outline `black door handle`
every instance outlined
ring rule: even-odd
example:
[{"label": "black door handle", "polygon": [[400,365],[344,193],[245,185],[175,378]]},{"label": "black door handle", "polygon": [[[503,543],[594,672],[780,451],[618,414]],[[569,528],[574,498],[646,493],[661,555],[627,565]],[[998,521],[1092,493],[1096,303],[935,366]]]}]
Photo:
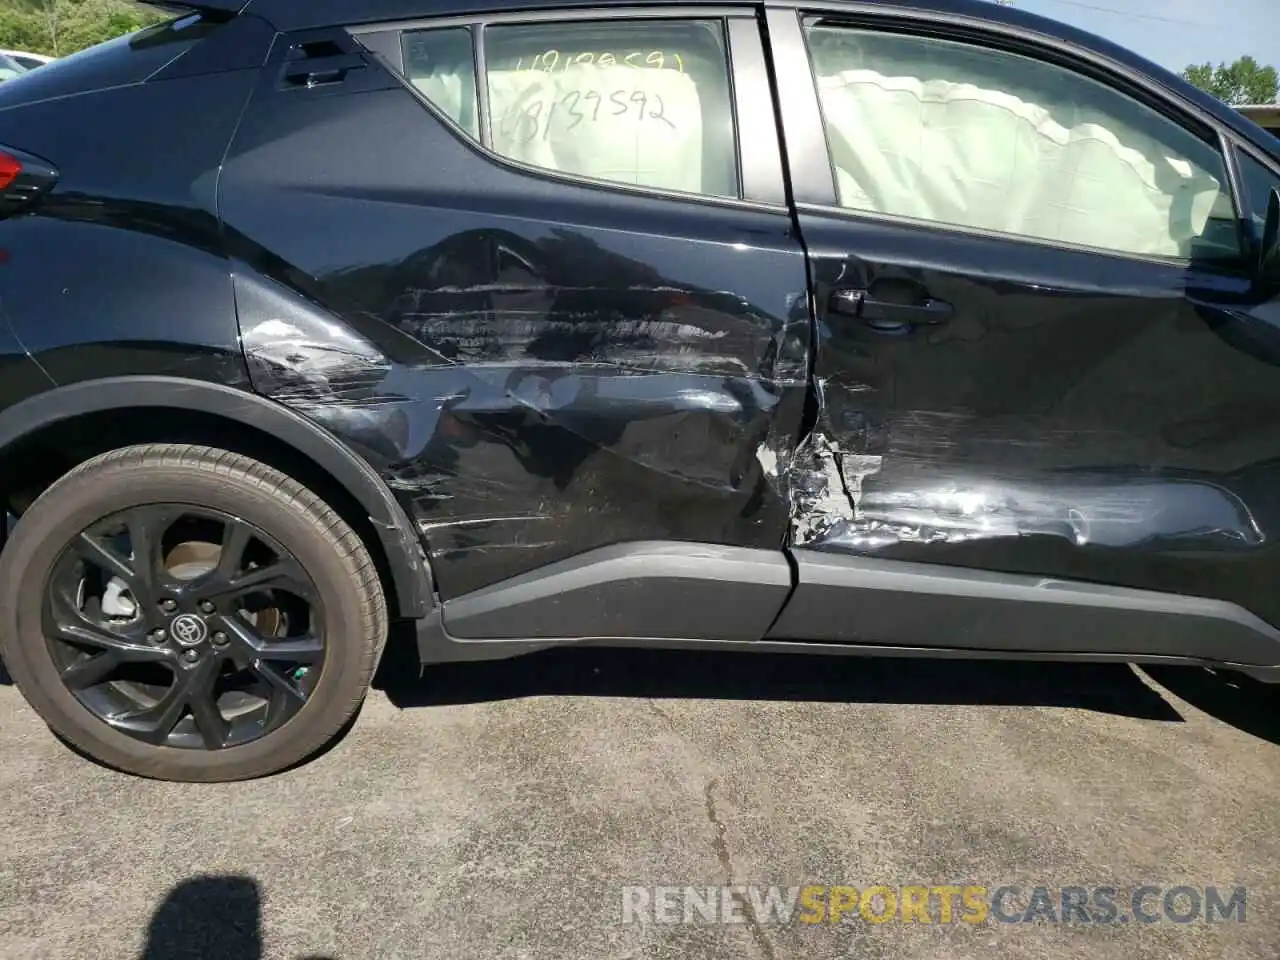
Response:
[{"label": "black door handle", "polygon": [[872,326],[899,327],[905,324],[920,324],[925,325],[942,323],[950,319],[953,313],[953,305],[944,301],[926,297],[915,303],[902,303],[879,300],[861,290],[839,290],[832,296],[832,309],[838,313],[859,317]]},{"label": "black door handle", "polygon": [[949,320],[953,312],[951,304],[937,299],[927,298],[916,304],[903,304],[886,302],[863,297],[860,316],[869,322],[882,321],[894,323],[905,322],[923,324],[935,324]]},{"label": "black door handle", "polygon": [[367,68],[367,62],[357,53],[335,56],[318,58],[287,64],[283,72],[283,79],[286,85],[292,87],[310,87],[343,82],[349,72]]}]

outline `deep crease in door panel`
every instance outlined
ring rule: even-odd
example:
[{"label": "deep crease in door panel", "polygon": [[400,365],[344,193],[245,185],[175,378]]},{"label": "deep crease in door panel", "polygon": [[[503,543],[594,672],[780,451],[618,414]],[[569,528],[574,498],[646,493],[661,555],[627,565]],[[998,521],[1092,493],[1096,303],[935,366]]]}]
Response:
[{"label": "deep crease in door panel", "polygon": [[[780,550],[788,539],[788,493],[776,467],[797,445],[804,419],[812,331],[804,252],[784,209],[608,188],[507,166],[483,155],[461,133],[436,120],[398,81],[376,90],[279,91],[264,80],[243,119],[222,171],[219,211],[237,274],[237,303],[242,339],[255,387],[323,423],[378,468],[422,531],[440,595],[449,599],[599,546],[637,540],[699,541]],[[335,164],[333,144],[364,143]]]},{"label": "deep crease in door panel", "polygon": [[[1047,291],[956,274],[934,273],[930,282],[949,301],[969,305],[950,327],[885,335],[849,325],[834,351],[829,327],[819,324],[815,426],[789,462],[793,545],[800,548],[1070,578],[1230,600],[1275,623],[1280,622],[1280,603],[1268,586],[1280,572],[1280,337],[1274,336],[1280,304],[1219,290],[1191,291],[1171,286],[1164,304],[1143,317],[1123,296],[1083,285]],[[911,402],[933,396],[933,409]]]},{"label": "deep crease in door panel", "polygon": [[[245,349],[256,388],[321,422],[375,464],[420,525],[443,596],[454,596],[601,544],[642,539],[696,540],[781,549],[787,536],[789,494],[777,466],[795,450],[807,387],[809,319],[804,291],[785,292],[785,276],[804,281],[799,251],[763,253],[755,263],[776,303],[758,308],[742,294],[668,278],[637,258],[606,250],[587,233],[556,229],[532,250],[528,236],[481,229],[454,234],[414,264],[397,264],[395,276],[418,278],[415,285],[380,282],[373,274],[328,277],[311,292],[328,304],[344,303],[340,317],[308,301],[307,283],[291,273],[292,290],[241,264],[236,288]],[[729,245],[700,243],[701,275],[727,271],[742,256]],[[642,239],[629,241],[652,253],[660,244]]]}]

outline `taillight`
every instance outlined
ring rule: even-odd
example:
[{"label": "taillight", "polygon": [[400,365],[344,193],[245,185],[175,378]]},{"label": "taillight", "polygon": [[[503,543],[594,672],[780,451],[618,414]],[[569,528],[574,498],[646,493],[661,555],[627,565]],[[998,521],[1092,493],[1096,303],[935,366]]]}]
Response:
[{"label": "taillight", "polygon": [[23,171],[23,165],[18,159],[0,150],[0,191],[8,189]]},{"label": "taillight", "polygon": [[0,146],[0,219],[25,211],[42,195],[55,186],[59,179],[59,172],[45,160],[15,148]]}]

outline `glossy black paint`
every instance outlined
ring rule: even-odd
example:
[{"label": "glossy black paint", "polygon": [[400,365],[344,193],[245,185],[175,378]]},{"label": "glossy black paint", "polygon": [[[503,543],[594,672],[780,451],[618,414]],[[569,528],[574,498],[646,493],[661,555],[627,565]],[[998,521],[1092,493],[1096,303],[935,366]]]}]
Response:
[{"label": "glossy black paint", "polygon": [[[724,633],[730,643],[773,643],[811,599],[796,589],[805,549],[964,568],[1088,581],[1231,601],[1278,625],[1280,465],[1280,299],[1244,274],[1180,267],[850,216],[830,208],[831,176],[808,68],[772,26],[796,15],[788,4],[770,8],[769,57],[760,50],[755,7],[731,0],[734,82],[753,147],[741,173],[751,202],[687,199],[576,181],[505,163],[463,139],[341,26],[547,6],[534,0],[313,0],[251,0],[242,16],[218,24],[196,18],[65,61],[0,89],[0,142],[50,159],[62,178],[32,214],[0,222],[0,403],[105,377],[161,375],[255,391],[317,424],[372,467],[411,520],[373,516],[379,533],[405,556],[416,533],[430,556],[438,597],[476,647],[485,623],[502,621],[505,637],[535,582],[544,616],[590,639],[589,609],[608,619],[615,596],[640,609],[661,596],[698,603],[688,583],[647,595],[625,575],[591,594],[595,606],[566,612],[548,583],[588,552],[628,543],[677,541],[759,551],[791,571]],[[864,22],[992,32],[1028,51],[1065,51],[1229,141],[1252,141],[1252,126],[1168,73],[1098,39],[986,2],[826,4]],[[891,334],[831,308],[834,293],[906,280],[955,307],[947,323]],[[335,83],[311,88],[287,80],[304,43],[326,43],[364,64]],[[867,593],[823,593],[826,622],[851,622]],[[1109,654],[1127,640],[1099,634],[1068,652]],[[1185,637],[1169,655],[1213,656]],[[1266,659],[1256,635],[1235,648]],[[625,7],[574,0],[564,10]],[[1130,650],[1159,657],[1149,636]],[[935,642],[982,646],[938,632]],[[780,119],[765,95],[777,83]],[[843,626],[826,639],[858,642]]]},{"label": "glossy black paint", "polygon": [[[0,302],[0,410],[6,409],[27,397],[52,387],[52,381],[29,356],[20,342],[13,334],[4,318],[3,305]],[[0,250],[0,262],[6,254]]]},{"label": "glossy black paint", "polygon": [[[172,375],[248,387],[231,281],[215,210],[219,163],[258,74],[254,69],[152,83],[136,82],[192,47],[181,31],[113,42],[48,66],[38,72],[0,93],[0,142],[48,159],[60,172],[57,188],[39,201],[38,214],[0,221],[0,300],[17,336],[57,385],[121,374]],[[86,93],[65,95],[82,83]]]},{"label": "glossy black paint", "polygon": [[[189,52],[220,27],[198,23],[190,26],[160,26],[132,35],[121,37],[56,60],[23,76],[21,84],[9,83],[0,86],[0,111],[7,111],[12,107],[41,102],[113,88],[137,86]],[[131,132],[135,128],[145,127],[148,118],[123,112],[121,116],[112,117],[117,132]],[[121,122],[126,126],[125,131],[119,129]]]}]

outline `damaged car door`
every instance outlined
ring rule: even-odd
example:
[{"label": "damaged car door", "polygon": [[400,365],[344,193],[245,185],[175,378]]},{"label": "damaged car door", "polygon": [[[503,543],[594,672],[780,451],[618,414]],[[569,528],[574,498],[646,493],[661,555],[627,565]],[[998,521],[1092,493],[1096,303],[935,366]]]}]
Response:
[{"label": "damaged car door", "polygon": [[280,39],[248,106],[222,173],[220,208],[238,260],[235,291],[254,388],[320,422],[379,469],[423,534],[450,636],[469,639],[614,637],[759,640],[793,585],[784,552],[789,513],[776,470],[799,442],[808,381],[811,324],[804,253],[790,216],[758,23],[751,8],[484,14],[438,18],[424,2],[421,20],[304,31]]},{"label": "damaged car door", "polygon": [[[1230,146],[1194,109],[1139,84],[1099,56],[992,25],[960,25],[939,12],[846,13],[773,8],[768,20],[798,220],[810,255],[816,319],[817,423],[791,465],[800,497],[792,532],[804,600],[807,564],[838,585],[841,562],[866,573],[868,561],[904,561],[939,584],[954,573],[966,597],[997,588],[1001,575],[1026,575],[1230,601],[1273,623],[1280,622],[1280,594],[1258,585],[1275,582],[1280,436],[1280,351],[1269,341],[1230,333],[1273,329],[1278,303],[1253,277],[1252,240],[1233,197]],[[824,592],[825,613],[793,618],[790,606],[778,630],[830,640],[1011,649],[1060,644],[1063,651],[1214,654],[1211,638],[1186,635],[1186,650],[1161,631],[1070,630],[1050,637],[1037,630],[944,628],[905,590],[896,603],[854,606],[859,590]]]}]

